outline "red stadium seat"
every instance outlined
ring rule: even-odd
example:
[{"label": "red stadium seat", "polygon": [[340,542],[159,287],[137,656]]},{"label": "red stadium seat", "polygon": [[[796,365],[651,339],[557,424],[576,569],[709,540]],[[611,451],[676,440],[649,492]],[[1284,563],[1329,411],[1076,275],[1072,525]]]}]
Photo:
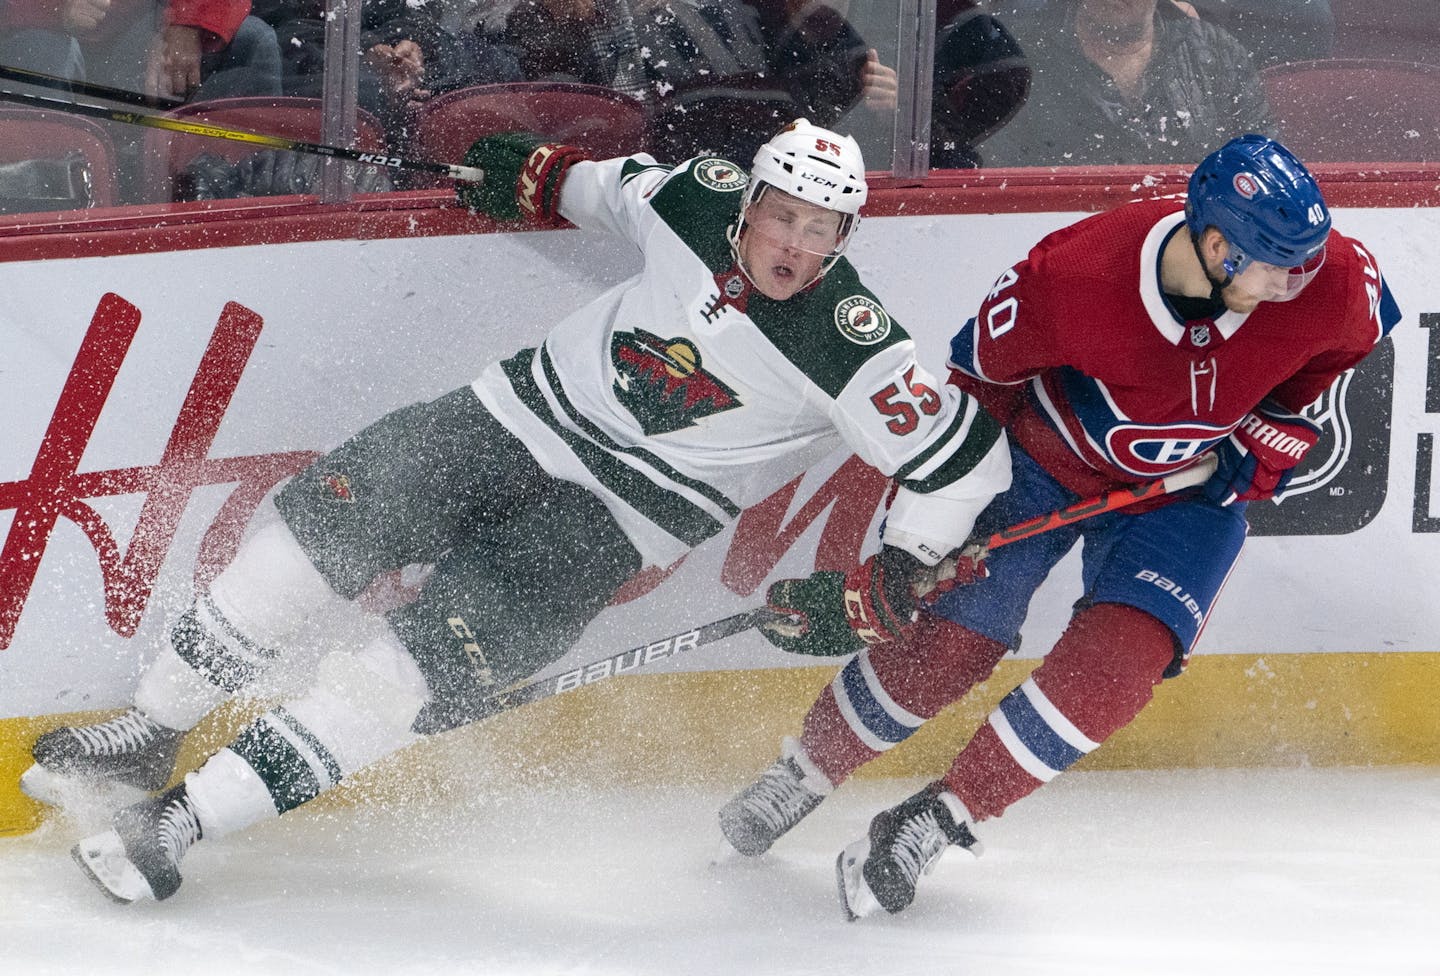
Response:
[{"label": "red stadium seat", "polygon": [[70,161],[73,165],[75,196],[57,190],[57,197],[11,198],[0,200],[0,212],[28,212],[57,209],[52,204],[70,203],[62,208],[114,206],[117,202],[116,153],[110,137],[100,123],[59,112],[7,106],[0,108],[0,165],[19,163],[31,160]]},{"label": "red stadium seat", "polygon": [[[285,96],[281,97],[255,96],[211,100],[186,104],[164,114],[169,117],[191,122],[208,122],[219,126],[312,143],[322,143],[323,104],[320,99]],[[215,154],[233,162],[267,147],[248,142],[147,128],[144,141],[142,168],[144,202],[163,202],[175,199],[176,178],[194,158],[203,153]],[[385,151],[387,143],[384,127],[370,112],[358,110],[356,149]]]},{"label": "red stadium seat", "polygon": [[1329,0],[1336,23],[1334,57],[1429,61],[1440,48],[1440,5],[1433,0]]},{"label": "red stadium seat", "polygon": [[[515,130],[531,131],[585,148],[600,159],[640,152],[646,147],[647,116],[643,103],[605,87],[570,83],[520,82],[469,87],[452,91],[422,103],[412,129],[408,152],[416,158],[458,164],[473,141],[484,135]],[[444,185],[442,179],[422,179],[427,186]]]},{"label": "red stadium seat", "polygon": [[1440,160],[1440,66],[1412,62],[1363,59],[1327,59],[1277,65],[1261,70],[1261,79],[1284,143],[1306,162],[1424,162]]}]

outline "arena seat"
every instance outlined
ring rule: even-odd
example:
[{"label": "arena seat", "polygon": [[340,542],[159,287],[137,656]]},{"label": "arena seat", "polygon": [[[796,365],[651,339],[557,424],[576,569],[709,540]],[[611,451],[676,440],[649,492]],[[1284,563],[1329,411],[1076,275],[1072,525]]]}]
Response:
[{"label": "arena seat", "polygon": [[1310,162],[1424,162],[1440,160],[1440,65],[1371,59],[1326,59],[1276,65],[1262,70],[1260,76],[1282,139],[1301,159]]},{"label": "arena seat", "polygon": [[1440,5],[1433,0],[1329,0],[1335,20],[1335,46],[1331,56],[1349,58],[1377,58],[1426,62],[1433,59],[1440,48]]},{"label": "arena seat", "polygon": [[[192,122],[208,122],[219,126],[312,143],[322,143],[323,103],[320,99],[289,96],[253,96],[210,100],[190,103],[164,113],[167,117]],[[141,167],[144,202],[166,202],[176,198],[176,178],[194,158],[203,153],[215,154],[233,162],[266,147],[247,142],[160,129],[146,129]],[[384,128],[372,114],[362,109],[358,111],[355,149],[385,151],[388,144]]]},{"label": "arena seat", "polygon": [[117,202],[116,154],[111,138],[99,123],[72,115],[40,109],[0,106],[0,166],[5,172],[0,178],[0,214],[114,206]]},{"label": "arena seat", "polygon": [[[421,103],[406,153],[418,159],[458,164],[471,144],[480,136],[507,131],[530,131],[588,149],[596,158],[609,158],[646,149],[647,113],[641,101],[604,87],[571,83],[519,82],[474,86],[455,90]],[[420,178],[418,185],[435,186],[445,185],[443,178]]]}]

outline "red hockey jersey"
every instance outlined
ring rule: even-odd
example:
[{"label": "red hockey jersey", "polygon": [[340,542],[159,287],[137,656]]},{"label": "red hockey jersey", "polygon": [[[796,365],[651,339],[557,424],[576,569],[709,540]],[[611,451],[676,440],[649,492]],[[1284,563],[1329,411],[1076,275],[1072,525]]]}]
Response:
[{"label": "red hockey jersey", "polygon": [[951,341],[952,381],[980,399],[1007,427],[1013,439],[1069,489],[1085,496],[1122,484],[1146,481],[1187,467],[1229,434],[1266,397],[1297,414],[1318,398],[1343,371],[1357,364],[1396,323],[1400,315],[1371,254],[1359,243],[1332,231],[1323,269],[1291,302],[1263,302],[1250,314],[1225,313],[1213,319],[1182,321],[1163,296],[1160,283],[1160,253],[1174,234],[1188,234],[1180,201],[1141,202],[1083,220],[1048,236],[997,280],[978,312]]}]

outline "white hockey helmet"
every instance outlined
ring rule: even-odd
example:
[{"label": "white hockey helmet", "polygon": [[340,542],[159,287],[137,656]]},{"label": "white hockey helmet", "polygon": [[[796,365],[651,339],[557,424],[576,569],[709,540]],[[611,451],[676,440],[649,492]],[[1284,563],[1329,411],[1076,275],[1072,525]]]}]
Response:
[{"label": "white hockey helmet", "polygon": [[802,118],[794,121],[760,147],[755,156],[750,174],[751,178],[741,202],[740,218],[729,235],[732,248],[738,254],[739,239],[744,230],[749,209],[769,188],[777,189],[800,200],[843,214],[835,247],[827,253],[817,278],[824,275],[843,254],[859,222],[861,210],[868,196],[863,156],[855,138],[813,124]]},{"label": "white hockey helmet", "polygon": [[793,122],[757,150],[751,171],[752,180],[770,185],[802,200],[849,215],[858,215],[867,198],[868,190],[862,153],[855,139],[812,124],[803,118]]}]

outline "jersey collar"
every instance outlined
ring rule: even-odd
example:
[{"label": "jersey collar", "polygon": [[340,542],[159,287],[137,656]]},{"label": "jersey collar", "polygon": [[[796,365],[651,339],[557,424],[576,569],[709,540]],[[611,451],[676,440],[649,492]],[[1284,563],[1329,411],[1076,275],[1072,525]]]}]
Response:
[{"label": "jersey collar", "polygon": [[[1176,346],[1198,346],[1206,343],[1194,341],[1193,331],[1176,314],[1164,297],[1161,286],[1160,259],[1165,246],[1175,234],[1186,232],[1184,211],[1178,211],[1160,219],[1148,233],[1142,246],[1140,261],[1140,291],[1143,304],[1154,326],[1168,342]],[[1223,339],[1229,339],[1245,321],[1249,313],[1238,313],[1227,310],[1213,320],[1213,326]]]}]

